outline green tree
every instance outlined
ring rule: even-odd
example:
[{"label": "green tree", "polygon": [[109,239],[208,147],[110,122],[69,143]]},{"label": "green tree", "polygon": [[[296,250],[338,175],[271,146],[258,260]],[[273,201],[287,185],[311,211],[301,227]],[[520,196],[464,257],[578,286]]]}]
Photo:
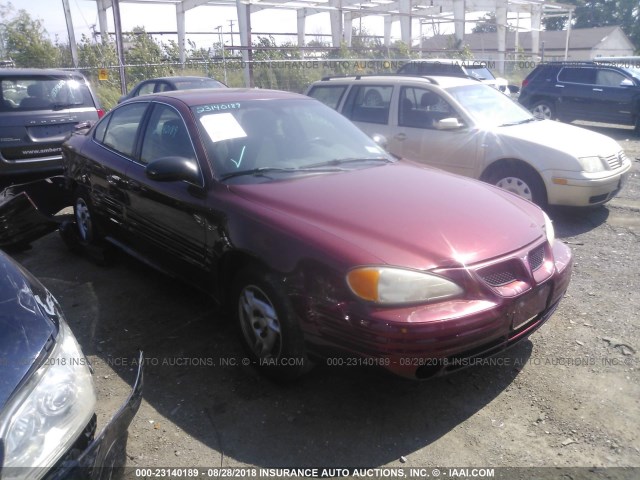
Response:
[{"label": "green tree", "polygon": [[[636,0],[567,0],[563,3],[577,6],[573,15],[572,28],[584,28],[608,26],[620,26],[624,32],[635,46],[636,51],[640,51],[640,2]],[[543,24],[546,30],[561,30],[566,28],[569,16],[543,19]]]},{"label": "green tree", "polygon": [[61,50],[48,38],[47,33],[39,19],[34,19],[24,10],[15,11],[10,3],[1,6],[0,11],[1,22],[0,27],[0,50],[4,58],[11,58],[17,67],[30,67],[41,68],[62,66]]}]

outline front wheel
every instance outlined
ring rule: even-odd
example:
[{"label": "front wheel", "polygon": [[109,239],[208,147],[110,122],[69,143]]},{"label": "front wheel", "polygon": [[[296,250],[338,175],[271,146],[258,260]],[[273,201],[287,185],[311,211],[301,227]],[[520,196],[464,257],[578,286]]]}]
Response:
[{"label": "front wheel", "polygon": [[275,380],[287,382],[295,380],[308,370],[311,366],[305,352],[303,336],[298,319],[286,294],[275,276],[259,269],[249,268],[240,272],[235,279],[236,319],[244,346],[253,364],[265,375]]},{"label": "front wheel", "polygon": [[544,119],[553,120],[555,117],[555,111],[554,107],[551,102],[545,100],[535,103],[531,109],[533,116],[538,119]]},{"label": "front wheel", "polygon": [[547,207],[547,196],[544,184],[536,172],[524,167],[513,167],[512,166],[497,169],[488,176],[487,182],[511,192],[536,204],[542,208]]}]

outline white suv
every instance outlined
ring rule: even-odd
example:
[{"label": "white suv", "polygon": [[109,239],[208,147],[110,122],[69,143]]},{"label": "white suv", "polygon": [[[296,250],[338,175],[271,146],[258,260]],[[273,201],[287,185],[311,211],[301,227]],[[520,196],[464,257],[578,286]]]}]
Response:
[{"label": "white suv", "polygon": [[387,139],[387,148],[393,154],[497,185],[541,205],[591,206],[605,203],[618,193],[629,173],[631,163],[618,143],[609,137],[578,127],[548,120],[538,121],[523,107],[493,88],[473,80],[451,77],[421,77],[394,75],[390,76],[363,76],[326,78],[311,85],[307,91],[308,95],[339,111],[370,136],[381,135]]}]

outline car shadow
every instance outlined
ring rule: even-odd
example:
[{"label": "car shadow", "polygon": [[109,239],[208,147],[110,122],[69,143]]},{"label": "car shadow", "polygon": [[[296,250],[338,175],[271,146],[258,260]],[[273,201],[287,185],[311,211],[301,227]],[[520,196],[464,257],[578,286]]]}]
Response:
[{"label": "car shadow", "polygon": [[[208,297],[125,256],[112,268],[104,268],[67,251],[58,235],[52,234],[34,243],[31,251],[15,254],[17,258],[50,289],[60,302],[85,354],[111,366],[118,375],[127,380],[131,379],[136,349],[142,348],[145,358],[144,398],[164,425],[172,424],[208,448],[208,466],[213,467],[239,463],[261,467],[371,467],[397,462],[437,440],[478,412],[514,383],[522,367],[531,356],[532,344],[527,340],[481,365],[468,368],[449,376],[424,382],[411,382],[365,367],[319,365],[300,381],[286,386],[277,384],[260,375],[246,360],[233,325]],[[149,430],[148,418],[136,418],[133,423],[134,435],[143,438]],[[502,426],[502,419],[485,418],[487,431]],[[130,451],[130,457],[143,465],[146,460],[138,461],[137,451]],[[158,441],[152,429],[146,442]]]},{"label": "car shadow", "polygon": [[575,121],[571,122],[573,125],[588,129],[598,133],[600,133],[610,137],[618,141],[637,140],[637,136],[634,132],[634,126],[632,126],[604,124],[581,121]]},{"label": "car shadow", "polygon": [[592,230],[607,222],[610,213],[607,205],[595,207],[568,207],[556,206],[548,207],[546,211],[553,222],[556,237],[562,239],[574,237]]}]

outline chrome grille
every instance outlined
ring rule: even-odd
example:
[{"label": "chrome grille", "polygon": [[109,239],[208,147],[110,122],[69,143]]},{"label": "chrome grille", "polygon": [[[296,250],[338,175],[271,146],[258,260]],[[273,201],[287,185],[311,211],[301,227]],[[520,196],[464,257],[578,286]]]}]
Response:
[{"label": "chrome grille", "polygon": [[532,271],[535,271],[541,267],[544,261],[545,254],[544,245],[540,245],[540,246],[533,250],[529,253],[528,258],[529,264]]},{"label": "chrome grille", "polygon": [[624,153],[625,152],[621,151],[616,154],[604,158],[605,163],[606,162],[610,169],[614,169],[619,168],[622,164],[624,156]]},{"label": "chrome grille", "polygon": [[498,272],[493,272],[484,274],[480,273],[482,278],[487,284],[496,287],[508,284],[516,280],[517,278],[513,272],[507,271],[500,271]]}]

